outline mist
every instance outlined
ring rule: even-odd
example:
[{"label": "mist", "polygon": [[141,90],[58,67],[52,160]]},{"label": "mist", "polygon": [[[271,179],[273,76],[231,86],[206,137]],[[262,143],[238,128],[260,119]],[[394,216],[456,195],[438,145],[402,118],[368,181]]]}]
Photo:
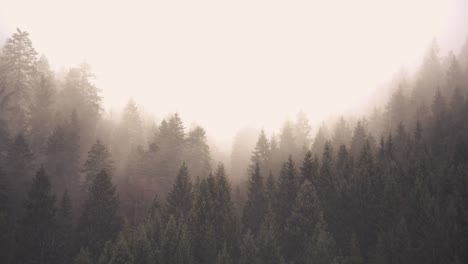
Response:
[{"label": "mist", "polygon": [[186,1],[117,3],[109,1],[24,1],[0,0],[0,217],[0,263],[148,264],[153,263],[223,264],[378,263],[468,263],[468,117],[468,3],[461,0],[441,1],[300,1],[288,3],[279,1],[193,2]]},{"label": "mist", "polygon": [[390,2],[356,1],[352,3],[299,1],[293,4],[258,1],[237,1],[233,3],[217,3],[211,0],[200,3],[155,3],[140,1],[131,4],[102,1],[81,1],[77,3],[63,3],[59,1],[32,3],[25,1],[2,1],[4,8],[0,12],[0,36],[4,40],[18,28],[27,29],[38,52],[47,56],[53,70],[59,70],[86,62],[92,66],[93,73],[97,76],[96,83],[103,95],[103,104],[106,111],[120,111],[131,97],[144,109],[161,119],[169,113],[179,112],[190,125],[193,121],[208,129],[210,137],[224,147],[230,147],[237,130],[246,125],[273,130],[278,129],[286,118],[293,118],[301,110],[306,113],[315,127],[326,118],[357,110],[403,69],[412,72],[418,67],[431,41],[436,37],[443,55],[450,50],[459,51],[467,33],[467,4],[463,1],[394,1]]}]

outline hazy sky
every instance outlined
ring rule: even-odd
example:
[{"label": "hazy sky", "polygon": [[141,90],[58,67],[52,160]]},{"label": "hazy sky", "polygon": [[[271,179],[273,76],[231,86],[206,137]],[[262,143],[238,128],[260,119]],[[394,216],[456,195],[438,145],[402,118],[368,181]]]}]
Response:
[{"label": "hazy sky", "polygon": [[88,0],[84,1],[44,0],[40,1],[0,0],[0,39],[5,39],[18,27],[29,32],[37,51],[46,55],[55,69],[76,65],[84,61],[89,63],[98,77],[97,84],[102,89],[106,108],[121,108],[131,96],[146,109],[160,118],[170,112],[178,111],[189,124],[194,121],[204,126],[210,136],[222,142],[228,142],[239,128],[247,124],[258,124],[270,130],[278,128],[287,116],[292,117],[301,109],[315,122],[336,113],[345,113],[363,104],[376,89],[391,78],[404,65],[411,70],[416,66],[434,36],[438,38],[443,52],[450,48],[457,51],[468,34],[468,1],[459,0],[339,1],[221,1],[104,1]]}]

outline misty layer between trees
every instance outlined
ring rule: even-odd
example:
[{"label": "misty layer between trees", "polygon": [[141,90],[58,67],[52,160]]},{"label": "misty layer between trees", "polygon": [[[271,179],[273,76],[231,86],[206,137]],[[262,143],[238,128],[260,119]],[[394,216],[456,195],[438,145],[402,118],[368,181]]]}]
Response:
[{"label": "misty layer between trees", "polygon": [[441,58],[435,42],[431,45],[419,71],[413,76],[401,77],[387,103],[364,116],[325,121],[314,137],[307,116],[300,113],[295,121],[286,121],[277,136],[262,130],[255,143],[247,136],[239,134],[234,141],[230,160],[225,168],[208,144],[205,129],[197,126],[187,130],[177,112],[157,123],[140,112],[136,103],[130,100],[119,119],[104,115],[100,91],[94,84],[90,67],[84,64],[60,73],[51,72],[46,58],[37,55],[27,32],[18,30],[3,45],[0,58],[0,263],[146,263],[231,263],[468,263],[468,42],[457,56],[451,53]]}]

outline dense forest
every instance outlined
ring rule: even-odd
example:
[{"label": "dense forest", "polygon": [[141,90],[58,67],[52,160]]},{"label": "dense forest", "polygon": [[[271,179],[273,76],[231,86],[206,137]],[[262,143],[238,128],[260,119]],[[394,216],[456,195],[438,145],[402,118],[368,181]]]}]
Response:
[{"label": "dense forest", "polygon": [[177,112],[157,122],[141,112],[136,102],[130,100],[118,119],[104,112],[100,90],[96,87],[90,67],[85,64],[59,72],[51,71],[45,56],[37,55],[27,32],[18,29],[3,45],[0,57],[0,263],[59,263],[92,264],[207,263],[226,264],[297,263],[468,263],[468,102],[468,41],[459,54],[440,55],[435,41],[430,46],[419,70],[412,76],[399,77],[387,101],[364,116],[326,120],[320,128],[313,130],[305,114],[299,113],[295,121],[286,121],[277,135],[261,130],[253,150],[242,138],[234,141],[230,162],[224,166],[212,153],[204,128],[197,126],[187,129]]}]

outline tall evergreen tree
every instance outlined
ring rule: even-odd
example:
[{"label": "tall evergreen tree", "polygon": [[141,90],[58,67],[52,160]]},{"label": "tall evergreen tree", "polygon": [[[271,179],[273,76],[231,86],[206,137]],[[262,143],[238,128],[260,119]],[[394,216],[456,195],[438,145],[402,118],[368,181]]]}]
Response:
[{"label": "tall evergreen tree", "polygon": [[240,249],[240,253],[239,264],[259,264],[260,262],[258,258],[258,250],[254,239],[251,233],[248,231],[244,236],[242,242],[241,248]]},{"label": "tall evergreen tree", "polygon": [[184,162],[179,170],[179,171],[172,189],[169,193],[167,197],[167,202],[166,213],[167,217],[173,216],[176,219],[186,219],[189,215],[191,209],[193,197],[192,184],[187,167]]},{"label": "tall evergreen tree", "polygon": [[[275,212],[277,224],[281,227],[284,226],[291,213],[292,209],[290,205],[294,203],[298,187],[297,180],[297,175],[294,162],[290,156],[287,162],[283,165],[278,182],[276,199]],[[280,238],[282,238],[282,234],[280,234]]]},{"label": "tall evergreen tree", "polygon": [[67,263],[71,261],[71,255],[73,247],[73,238],[74,240],[73,231],[73,222],[72,207],[70,198],[67,190],[65,190],[61,199],[57,214],[57,226],[58,226],[56,238],[57,242],[57,257],[58,263]]},{"label": "tall evergreen tree", "polygon": [[242,217],[243,221],[244,228],[250,230],[254,236],[259,230],[264,218],[267,207],[263,178],[261,175],[259,162],[255,162],[255,166],[250,173],[247,200]]},{"label": "tall evergreen tree", "polygon": [[23,134],[18,134],[10,145],[7,154],[5,162],[5,172],[7,175],[8,182],[10,182],[13,206],[16,210],[14,211],[17,212],[23,198],[26,193],[27,187],[34,175],[34,156],[30,148],[27,140]]},{"label": "tall evergreen tree", "polygon": [[264,130],[261,130],[254,150],[252,154],[251,161],[252,162],[250,170],[254,170],[257,162],[262,172],[263,171],[267,171],[265,170],[269,169],[270,149],[269,143],[265,133]]},{"label": "tall evergreen tree", "polygon": [[94,181],[98,174],[104,170],[107,174],[111,174],[113,171],[113,163],[110,152],[104,144],[99,140],[97,140],[88,153],[88,157],[83,166],[82,170],[85,174],[85,178],[84,187],[89,188]]},{"label": "tall evergreen tree", "polygon": [[188,167],[193,177],[203,177],[207,176],[211,168],[211,158],[210,151],[209,147],[207,143],[206,133],[204,129],[198,126],[193,129],[189,131],[186,141],[187,145],[186,156],[187,167]]},{"label": "tall evergreen tree", "polygon": [[57,228],[56,217],[55,196],[51,194],[51,184],[45,172],[44,168],[40,168],[37,172],[29,191],[24,206],[24,213],[19,223],[18,240],[18,246],[16,257],[16,262],[21,263],[49,263],[54,262],[55,244],[55,235]]},{"label": "tall evergreen tree", "polygon": [[286,223],[286,235],[282,242],[283,242],[284,251],[287,257],[294,263],[306,263],[308,256],[308,243],[313,240],[314,231],[311,227],[316,226],[322,213],[318,199],[318,196],[312,184],[307,179],[302,185],[295,201],[292,212]]},{"label": "tall evergreen tree", "polygon": [[33,47],[28,32],[17,29],[15,33],[7,40],[3,47],[0,58],[0,87],[3,87],[5,95],[4,99],[9,99],[1,103],[8,105],[1,114],[8,120],[10,129],[15,133],[26,130],[28,123],[28,116],[32,89],[36,75],[37,53]]},{"label": "tall evergreen tree", "polygon": [[115,238],[120,228],[122,222],[118,214],[119,204],[118,198],[113,185],[112,186],[111,178],[105,170],[102,170],[93,180],[84,202],[81,216],[80,216],[77,228],[78,235],[81,247],[88,247],[92,258],[97,258],[99,253],[103,248],[106,241],[111,240]]}]

